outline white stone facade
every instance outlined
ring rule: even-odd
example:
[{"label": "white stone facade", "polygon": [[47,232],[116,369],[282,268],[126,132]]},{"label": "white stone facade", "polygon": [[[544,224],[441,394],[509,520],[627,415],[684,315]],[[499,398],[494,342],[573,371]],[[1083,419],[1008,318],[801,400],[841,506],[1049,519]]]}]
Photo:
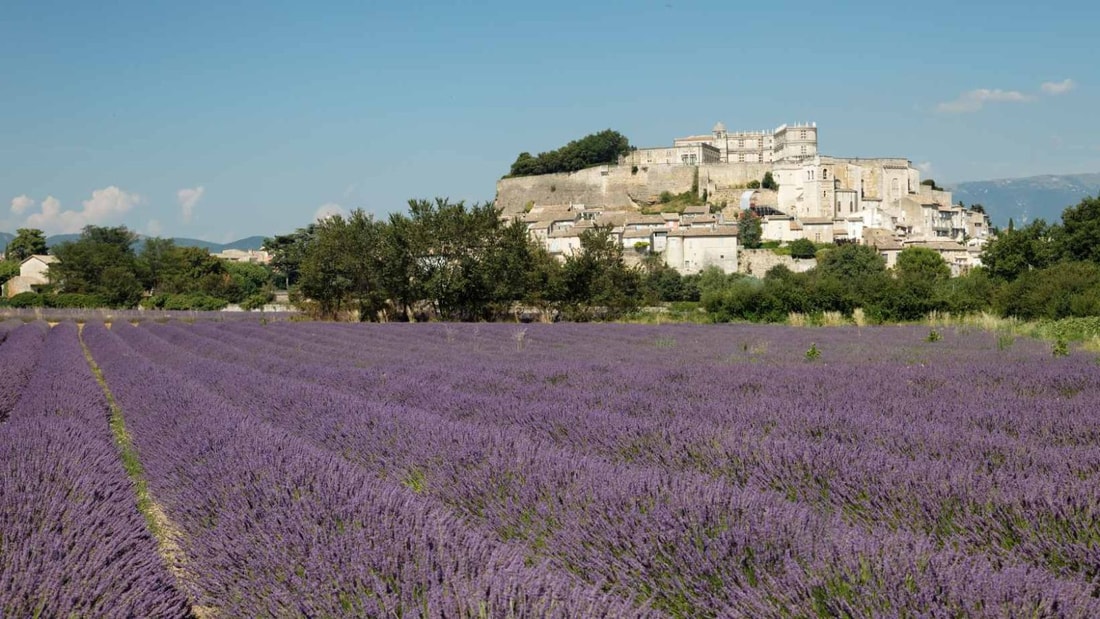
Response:
[{"label": "white stone facade", "polygon": [[679,144],[669,147],[662,147],[635,149],[620,159],[620,164],[632,166],[668,165],[687,165],[691,166],[716,163],[720,163],[720,151],[712,145],[703,143],[694,144]]},{"label": "white stone facade", "polygon": [[674,146],[709,145],[719,150],[721,163],[770,163],[784,161],[799,161],[818,155],[818,143],[816,123],[783,125],[772,131],[749,131],[729,132],[723,123],[718,122],[709,135],[695,135],[674,139]]},{"label": "white stone facade", "polygon": [[710,266],[716,267],[727,273],[737,272],[738,260],[738,239],[736,229],[727,231],[719,229],[686,230],[682,229],[668,233],[663,254],[665,264],[684,275],[698,273]]},{"label": "white stone facade", "polygon": [[[719,122],[710,134],[676,138],[672,147],[635,150],[620,160],[620,166],[605,166],[572,174],[534,178],[506,179],[498,185],[498,198],[514,210],[518,204],[534,205],[539,199],[591,202],[599,215],[593,223],[611,225],[624,249],[640,248],[649,235],[648,252],[661,252],[666,263],[684,274],[697,272],[711,263],[731,272],[736,270],[736,238],[719,218],[711,218],[708,207],[688,207],[679,215],[652,216],[629,214],[635,208],[656,205],[662,192],[678,194],[694,187],[709,203],[736,212],[748,207],[763,217],[762,240],[786,243],[803,238],[819,243],[856,242],[876,245],[891,264],[906,242],[932,243],[956,273],[972,266],[991,232],[989,217],[952,204],[952,193],[922,184],[920,172],[907,158],[853,158],[820,155],[816,124],[783,125],[772,131],[730,132]],[[532,235],[561,258],[578,250],[579,233],[565,234],[568,223],[541,211],[536,222],[528,220]],[[748,189],[770,173],[778,185],[778,190]],[[567,220],[576,217],[571,208],[562,213]],[[528,215],[535,219],[538,205]]]},{"label": "white stone facade", "polygon": [[56,263],[58,259],[51,255],[32,255],[24,260],[20,265],[20,274],[9,279],[4,286],[6,296],[10,298],[18,294],[26,292],[34,292],[34,287],[44,285],[49,283],[48,275],[49,265]]}]

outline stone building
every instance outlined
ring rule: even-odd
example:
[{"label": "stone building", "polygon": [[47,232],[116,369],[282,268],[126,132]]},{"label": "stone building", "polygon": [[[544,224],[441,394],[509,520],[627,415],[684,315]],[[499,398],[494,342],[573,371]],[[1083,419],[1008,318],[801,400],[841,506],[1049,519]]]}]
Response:
[{"label": "stone building", "polygon": [[269,264],[271,261],[271,254],[265,250],[253,250],[227,249],[211,255],[223,260],[234,262],[261,264]]},{"label": "stone building", "polygon": [[5,284],[5,293],[8,298],[24,292],[34,292],[36,286],[41,286],[49,283],[48,272],[50,265],[58,262],[57,257],[50,255],[32,255],[24,260],[20,265],[20,275],[10,278]]},{"label": "stone building", "polygon": [[620,159],[620,165],[635,166],[664,165],[687,165],[691,166],[716,163],[720,163],[720,150],[711,145],[703,143],[678,145],[670,147],[662,147],[635,149]]},{"label": "stone building", "polygon": [[[919,172],[905,158],[879,158],[869,159],[816,156],[809,160],[776,164],[773,170],[773,176],[779,185],[778,210],[799,218],[847,217],[860,213],[866,207],[884,207],[895,211],[900,207],[902,199],[919,191]],[[935,199],[950,203],[949,193]]]},{"label": "stone building", "polygon": [[674,147],[684,147],[696,145],[709,145],[719,150],[719,163],[770,163],[784,161],[797,161],[816,156],[818,143],[816,123],[783,125],[772,131],[749,131],[729,132],[723,122],[718,122],[709,135],[695,135],[674,139]]},{"label": "stone building", "polygon": [[[676,138],[672,147],[638,149],[621,158],[619,164],[599,166],[573,173],[501,179],[496,197],[506,216],[522,215],[534,237],[560,259],[577,251],[579,232],[568,227],[586,221],[611,227],[632,258],[657,251],[668,265],[685,274],[695,273],[711,263],[729,272],[739,269],[737,235],[721,224],[749,208],[762,217],[762,239],[784,243],[803,238],[819,243],[859,242],[876,245],[891,265],[906,244],[923,243],[936,250],[957,274],[975,265],[977,255],[991,233],[989,217],[952,204],[952,193],[922,184],[920,171],[906,158],[857,158],[820,155],[816,123],[783,125],[772,131],[730,132],[719,122],[709,134]],[[687,207],[677,214],[641,215],[637,212],[656,205],[664,193],[679,194],[689,191],[706,198],[708,205]],[[746,257],[740,266],[753,272],[768,266],[765,259]],[[749,189],[770,173],[779,186],[777,190]],[[569,207],[541,206],[567,202]],[[719,217],[709,214],[717,206]]]},{"label": "stone building", "polygon": [[738,231],[736,226],[722,226],[715,229],[681,229],[667,233],[663,254],[665,264],[684,275],[698,273],[707,267],[714,266],[726,273],[738,272]]}]

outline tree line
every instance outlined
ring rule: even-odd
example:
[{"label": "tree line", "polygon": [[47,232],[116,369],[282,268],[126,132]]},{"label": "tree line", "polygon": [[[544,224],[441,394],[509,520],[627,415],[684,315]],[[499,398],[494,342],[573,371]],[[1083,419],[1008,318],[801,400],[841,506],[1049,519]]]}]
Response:
[{"label": "tree line", "polygon": [[[792,256],[817,258],[817,267],[800,274],[779,265],[760,278],[710,269],[686,277],[664,264],[659,254],[646,253],[637,267],[626,266],[624,249],[609,228],[594,228],[580,234],[581,250],[560,262],[532,240],[522,221],[504,221],[491,203],[468,206],[443,199],[409,201],[409,211],[378,220],[358,209],[346,217],[334,216],[265,243],[274,253],[273,266],[307,308],[322,318],[353,314],[364,320],[490,320],[515,319],[524,308],[569,320],[616,319],[644,306],[681,302],[699,305],[709,320],[785,321],[792,312],[811,315],[835,312],[850,316],[858,307],[871,322],[918,320],[932,311],[967,313],[986,311],[1032,319],[1100,314],[1100,254],[1080,254],[1100,246],[1100,212],[1094,198],[1068,210],[1057,235],[1042,222],[1001,232],[988,246],[989,265],[955,278],[938,252],[922,247],[904,248],[892,270],[874,247],[850,244],[822,248],[804,240],[789,245]],[[759,245],[759,226],[750,213],[743,220],[742,244]],[[1043,263],[1027,264],[1036,255],[1045,256]]]},{"label": "tree line", "polygon": [[[86,227],[78,240],[52,248],[59,261],[50,266],[50,285],[39,293],[16,296],[13,303],[68,306],[150,307],[168,309],[217,309],[231,302],[254,308],[270,299],[276,287],[287,288],[296,304],[320,318],[356,317],[360,320],[514,320],[528,312],[570,320],[618,319],[644,306],[679,303],[702,310],[705,320],[785,321],[791,313],[811,315],[835,312],[851,317],[859,309],[870,322],[916,321],[933,310],[963,314],[984,311],[1031,320],[1100,315],[1100,200],[1098,196],[1066,209],[1059,225],[1038,220],[1018,229],[1012,222],[989,242],[983,254],[984,266],[955,278],[939,254],[923,247],[904,248],[892,270],[874,247],[852,244],[822,247],[802,240],[787,247],[792,256],[817,258],[817,267],[800,274],[779,265],[760,277],[709,270],[686,276],[663,264],[660,254],[644,252],[639,266],[627,266],[622,246],[609,227],[595,227],[580,234],[580,250],[560,261],[531,239],[523,222],[504,220],[492,203],[469,205],[444,199],[409,201],[407,210],[378,219],[360,210],[314,222],[292,233],[265,239],[265,247],[272,255],[272,268],[221,261],[202,249],[176,246],[168,239],[148,239],[137,249],[135,235],[125,228]],[[8,248],[9,260],[0,265],[0,273],[18,272],[18,257],[46,251],[41,232],[22,230]],[[750,215],[745,217],[742,244],[760,243]]]},{"label": "tree line", "polygon": [[603,164],[613,164],[618,162],[620,156],[627,154],[631,149],[628,139],[619,132],[608,129],[570,142],[561,148],[533,156],[528,152],[520,153],[510,169],[509,176],[526,176],[578,171],[585,168]]},{"label": "tree line", "polygon": [[[234,302],[246,309],[261,307],[273,299],[275,286],[272,271],[261,265],[223,261],[202,248],[178,246],[171,239],[145,238],[138,248],[138,236],[124,226],[112,227],[86,226],[77,240],[56,245],[49,252],[58,259],[49,266],[49,283],[37,291],[18,294],[2,303],[17,307],[96,307],[131,308],[140,305],[152,309],[193,310],[218,310]],[[21,228],[8,246],[0,273],[0,282],[19,274],[19,264],[28,256],[47,253],[45,238],[40,230]]]},{"label": "tree line", "polygon": [[[982,266],[955,278],[937,252],[921,247],[909,247],[899,253],[896,267],[888,271],[884,260],[872,246],[844,245],[817,251],[818,266],[806,273],[794,273],[782,266],[773,268],[762,278],[710,273],[700,282],[699,300],[713,320],[784,321],[791,312],[813,315],[833,311],[850,317],[858,307],[870,321],[887,322],[917,320],[934,311],[961,314],[987,312],[1029,320],[1047,320],[1100,315],[1100,196],[1088,197],[1063,212],[1061,224],[1049,224],[1039,219],[1019,229],[1010,221],[1008,228],[997,232],[982,251]],[[805,255],[810,248],[791,244],[791,254]]]},{"label": "tree line", "polygon": [[361,320],[405,321],[432,318],[463,321],[514,319],[524,310],[560,315],[568,319],[616,318],[638,306],[641,273],[626,266],[621,245],[606,227],[585,231],[580,238],[582,251],[561,263],[531,239],[525,224],[518,220],[504,221],[492,203],[469,205],[444,198],[408,201],[408,213],[394,213],[380,220],[358,208],[347,216],[335,215],[288,234],[267,239],[264,244],[273,255],[272,266],[292,292],[291,298],[318,317],[356,316]]}]

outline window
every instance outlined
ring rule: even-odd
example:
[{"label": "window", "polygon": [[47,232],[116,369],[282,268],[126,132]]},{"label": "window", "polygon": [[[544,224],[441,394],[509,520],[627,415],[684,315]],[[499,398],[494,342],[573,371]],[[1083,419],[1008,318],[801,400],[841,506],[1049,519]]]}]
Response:
[{"label": "window", "polygon": [[801,148],[801,154],[805,155],[806,153],[806,148],[807,147],[803,146]]},{"label": "window", "polygon": [[822,172],[822,179],[824,180],[828,178],[828,173],[827,169],[823,169]]}]

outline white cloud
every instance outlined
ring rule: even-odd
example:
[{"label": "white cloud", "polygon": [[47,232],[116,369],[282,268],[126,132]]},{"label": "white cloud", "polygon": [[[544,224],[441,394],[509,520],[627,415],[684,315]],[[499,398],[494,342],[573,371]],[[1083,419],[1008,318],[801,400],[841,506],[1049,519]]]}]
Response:
[{"label": "white cloud", "polygon": [[317,221],[326,219],[335,215],[346,216],[346,210],[338,204],[329,202],[324,204],[317,209],[314,216]]},{"label": "white cloud", "polygon": [[194,188],[185,188],[177,191],[177,200],[182,210],[182,217],[184,222],[189,222],[192,217],[194,208],[202,198],[205,190],[203,186],[199,186]]},{"label": "white cloud", "polygon": [[929,176],[933,174],[933,165],[927,161],[916,163],[916,168],[921,171],[922,175]]},{"label": "white cloud", "polygon": [[141,196],[123,190],[114,185],[103,189],[94,190],[90,199],[83,201],[81,210],[61,210],[61,202],[51,195],[42,201],[40,212],[30,214],[25,222],[27,226],[41,229],[49,233],[77,233],[86,225],[104,223],[119,215],[123,214],[142,202]]},{"label": "white cloud", "polygon": [[1046,82],[1042,83],[1041,88],[1042,92],[1048,95],[1055,96],[1067,93],[1076,87],[1076,83],[1071,79],[1068,78],[1059,82]]},{"label": "white cloud", "polygon": [[15,214],[20,215],[36,204],[36,201],[24,194],[16,197],[11,200],[11,211]]},{"label": "white cloud", "polygon": [[144,233],[148,236],[159,236],[163,232],[163,228],[160,222],[155,219],[151,219],[146,225]]},{"label": "white cloud", "polygon": [[980,111],[988,103],[1013,102],[1026,102],[1032,100],[1033,96],[1014,90],[988,89],[983,88],[973,90],[963,93],[955,100],[939,103],[936,108],[938,112],[949,113],[967,113]]}]

